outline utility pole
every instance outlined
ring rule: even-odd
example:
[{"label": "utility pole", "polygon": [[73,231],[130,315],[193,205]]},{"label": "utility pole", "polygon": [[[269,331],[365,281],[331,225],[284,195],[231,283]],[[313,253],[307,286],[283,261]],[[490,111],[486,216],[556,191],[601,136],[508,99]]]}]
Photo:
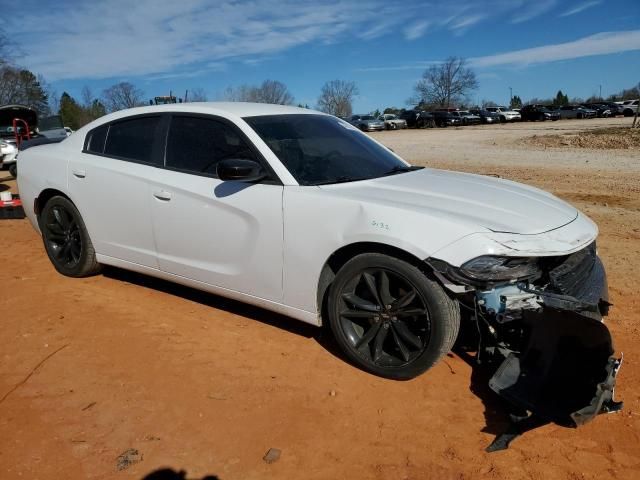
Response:
[{"label": "utility pole", "polygon": [[513,98],[512,91],[512,87],[509,87],[510,93],[510,106],[509,104],[510,108],[512,103]]},{"label": "utility pole", "polygon": [[599,99],[602,100],[602,86],[600,83],[599,88]]}]

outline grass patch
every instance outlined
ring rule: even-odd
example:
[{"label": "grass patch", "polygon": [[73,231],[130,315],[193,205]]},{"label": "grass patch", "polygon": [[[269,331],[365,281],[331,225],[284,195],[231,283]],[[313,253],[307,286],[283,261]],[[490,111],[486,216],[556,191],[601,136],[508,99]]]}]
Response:
[{"label": "grass patch", "polygon": [[622,127],[611,127],[580,132],[576,134],[567,134],[559,135],[555,134],[542,136],[534,135],[525,139],[525,143],[536,146],[541,146],[547,148],[561,148],[565,147],[574,148],[603,149],[635,149],[640,148],[640,128]]}]

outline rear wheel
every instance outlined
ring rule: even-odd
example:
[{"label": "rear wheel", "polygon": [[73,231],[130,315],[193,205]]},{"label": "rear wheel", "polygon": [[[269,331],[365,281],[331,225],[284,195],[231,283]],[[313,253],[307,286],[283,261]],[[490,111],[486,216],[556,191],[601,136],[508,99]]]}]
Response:
[{"label": "rear wheel", "polygon": [[11,164],[9,168],[9,172],[12,177],[17,178],[17,164],[15,163],[13,164]]},{"label": "rear wheel", "polygon": [[95,251],[80,213],[72,202],[63,196],[54,196],[47,202],[40,215],[40,224],[45,248],[50,260],[58,272],[66,276],[75,277],[84,277],[99,273],[100,265],[96,259]]},{"label": "rear wheel", "polygon": [[450,350],[457,336],[460,320],[458,303],[448,297],[441,286],[414,266],[399,259],[376,253],[368,253],[356,256],[344,265],[337,275],[330,289],[328,306],[329,322],[338,344],[349,359],[361,368],[379,376],[395,379],[410,379],[426,371]]}]

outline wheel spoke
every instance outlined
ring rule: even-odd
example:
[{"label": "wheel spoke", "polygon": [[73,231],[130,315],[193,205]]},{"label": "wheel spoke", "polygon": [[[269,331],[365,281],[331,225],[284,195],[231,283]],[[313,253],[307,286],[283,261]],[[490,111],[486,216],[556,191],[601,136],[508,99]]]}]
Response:
[{"label": "wheel spoke", "polygon": [[372,326],[357,342],[355,346],[357,350],[364,345],[368,345],[373,339],[381,328],[381,324],[377,323]]},{"label": "wheel spoke", "polygon": [[347,293],[343,294],[343,298],[347,303],[356,308],[360,310],[364,310],[370,312],[376,312],[380,311],[380,306],[374,304],[368,301],[361,298],[353,293]]},{"label": "wheel spoke", "polygon": [[58,235],[64,235],[64,231],[59,224],[55,223],[48,223],[46,226],[48,231],[53,234]]},{"label": "wheel spoke", "polygon": [[345,310],[340,313],[341,317],[342,316],[350,318],[365,318],[369,319],[372,318],[375,314],[374,312],[362,310]]},{"label": "wheel spoke", "polygon": [[47,236],[48,239],[56,243],[64,243],[65,238],[64,234],[49,233]]},{"label": "wheel spoke", "polygon": [[392,326],[392,334],[395,342],[398,347],[405,362],[408,362],[410,357],[410,353],[405,345],[402,341],[395,328],[393,324]]},{"label": "wheel spoke", "polygon": [[373,358],[374,362],[379,361],[383,354],[383,345],[388,333],[388,328],[379,328],[379,329],[375,337]]},{"label": "wheel spoke", "polygon": [[55,255],[57,259],[67,260],[69,252],[71,248],[71,242],[67,241],[59,248]]},{"label": "wheel spoke", "polygon": [[416,295],[415,289],[411,291],[394,301],[392,305],[392,310],[398,310],[402,309],[406,307],[415,299]]},{"label": "wheel spoke", "polygon": [[76,241],[72,241],[71,244],[71,254],[75,262],[79,261],[81,253],[81,247],[80,243]]},{"label": "wheel spoke", "polygon": [[412,333],[404,322],[399,321],[393,324],[395,330],[399,336],[401,338],[413,346],[418,349],[422,348],[423,344],[419,337],[418,337]]},{"label": "wheel spoke", "polygon": [[61,226],[63,230],[67,230],[68,228],[68,221],[65,214],[63,214],[61,209],[59,208],[54,208],[52,211],[53,214],[57,223]]},{"label": "wheel spoke", "polygon": [[371,294],[378,304],[382,307],[385,307],[381,300],[377,290],[375,282],[375,278],[369,272],[365,272],[361,275]]},{"label": "wheel spoke", "polygon": [[389,277],[385,271],[381,271],[379,275],[378,287],[379,291],[379,297],[385,306],[387,305],[391,305],[395,299],[391,296],[389,286]]}]

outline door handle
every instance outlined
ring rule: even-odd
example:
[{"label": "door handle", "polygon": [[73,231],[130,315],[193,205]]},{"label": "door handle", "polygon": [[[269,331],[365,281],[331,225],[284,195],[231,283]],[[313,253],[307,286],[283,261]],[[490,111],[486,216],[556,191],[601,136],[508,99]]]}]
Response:
[{"label": "door handle", "polygon": [[86,177],[86,171],[84,170],[73,170],[72,173],[76,178],[80,178],[81,179]]},{"label": "door handle", "polygon": [[172,197],[172,193],[162,190],[158,190],[160,191],[154,191],[153,193],[154,197],[158,199],[159,200],[166,201],[170,201]]}]

